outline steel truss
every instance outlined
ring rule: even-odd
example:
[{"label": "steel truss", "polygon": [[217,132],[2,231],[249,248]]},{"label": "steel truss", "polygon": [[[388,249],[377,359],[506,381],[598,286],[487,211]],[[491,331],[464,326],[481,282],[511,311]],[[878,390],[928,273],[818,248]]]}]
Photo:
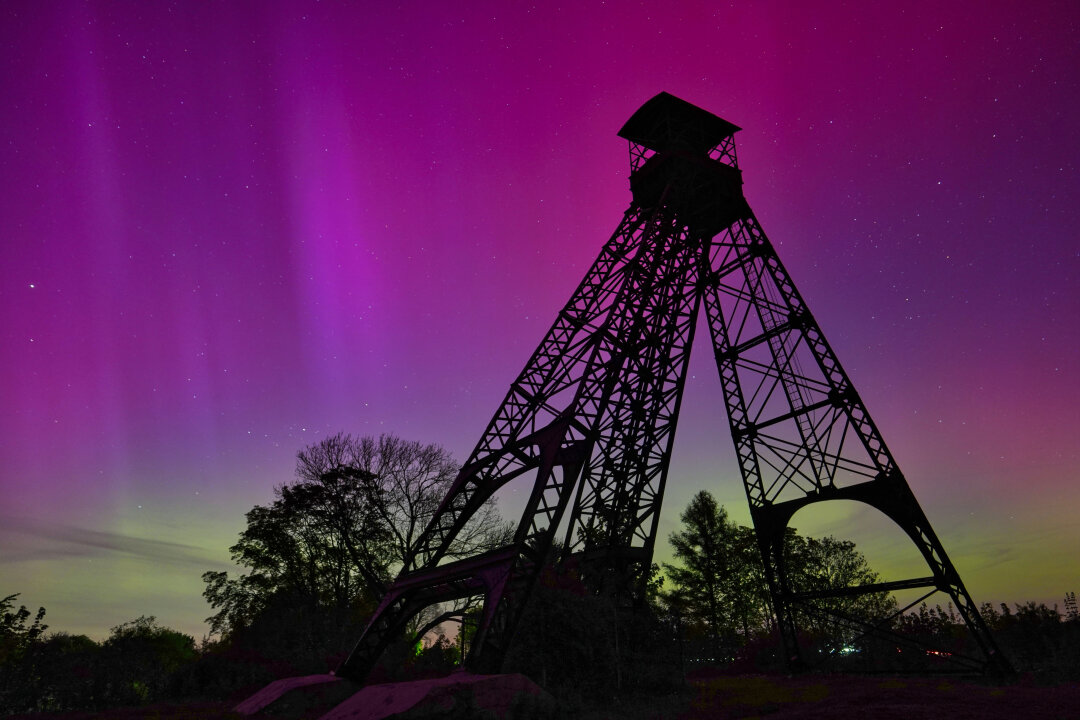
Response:
[{"label": "steel truss", "polygon": [[[639,596],[651,559],[691,346],[703,301],[733,438],[787,660],[792,667],[802,665],[797,619],[823,598],[915,588],[947,593],[974,638],[979,656],[964,661],[1004,673],[1009,668],[856,391],[743,197],[733,137],[738,127],[663,92],[640,108],[619,133],[630,142],[632,204],[510,390],[339,674],[361,681],[387,646],[421,609],[436,603],[482,600],[482,609],[466,663],[475,672],[498,672],[532,587],[563,525],[562,560],[576,560],[587,580],[630,601]],[[786,577],[783,535],[794,512],[810,504],[838,499],[866,502],[903,528],[926,560],[930,576],[854,588],[796,593]],[[442,562],[457,533],[480,506],[506,483],[523,476],[532,477],[532,490],[512,542],[503,548],[454,562]]]}]

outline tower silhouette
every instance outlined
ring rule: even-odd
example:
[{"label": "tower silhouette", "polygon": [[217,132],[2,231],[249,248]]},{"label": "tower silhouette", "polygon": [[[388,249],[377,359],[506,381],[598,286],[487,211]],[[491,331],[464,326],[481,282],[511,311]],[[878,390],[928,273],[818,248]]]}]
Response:
[{"label": "tower silhouette", "polygon": [[[391,640],[426,606],[469,598],[484,599],[466,663],[475,672],[498,672],[537,574],[552,557],[561,530],[560,559],[575,562],[590,585],[628,600],[639,598],[649,571],[689,357],[700,310],[704,307],[730,426],[785,656],[791,667],[805,663],[799,642],[799,613],[825,598],[921,588],[928,591],[908,608],[938,591],[948,594],[978,649],[969,667],[1007,672],[1009,668],[860,398],[744,198],[734,143],[736,126],[665,92],[638,108],[618,134],[629,141],[632,200],[619,225],[514,383],[338,675],[362,681]],[[927,563],[928,575],[858,587],[795,592],[788,577],[783,536],[794,513],[807,505],[833,500],[860,501],[882,512],[906,533]],[[504,484],[525,475],[532,479],[531,492],[510,544],[464,560],[442,562],[452,540],[471,515]]]}]

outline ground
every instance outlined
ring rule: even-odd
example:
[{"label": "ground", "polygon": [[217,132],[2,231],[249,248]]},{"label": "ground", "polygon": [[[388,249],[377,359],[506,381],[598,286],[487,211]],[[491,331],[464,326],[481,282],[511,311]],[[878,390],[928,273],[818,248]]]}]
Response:
[{"label": "ground", "polygon": [[638,703],[636,708],[615,708],[590,714],[588,720],[615,718],[654,718],[666,720],[698,719],[725,720],[764,718],[771,720],[833,720],[843,718],[866,720],[912,720],[916,718],[939,717],[955,720],[1080,720],[1080,685],[1040,687],[1022,682],[1003,686],[980,684],[951,679],[850,676],[720,676],[691,680],[691,691],[682,697]]},{"label": "ground", "polygon": [[[627,719],[632,720],[727,720],[761,718],[772,720],[833,720],[843,718],[866,720],[909,720],[922,717],[946,717],[952,720],[1080,720],[1080,683],[1046,687],[1023,681],[1001,686],[952,679],[811,675],[793,677],[756,675],[717,675],[693,678],[684,691],[665,696],[627,696],[620,701],[616,693],[606,708],[575,708],[569,716],[589,720]],[[99,712],[79,712],[21,716],[33,720],[239,720],[244,717],[231,712],[232,703],[203,703],[164,704]]]}]

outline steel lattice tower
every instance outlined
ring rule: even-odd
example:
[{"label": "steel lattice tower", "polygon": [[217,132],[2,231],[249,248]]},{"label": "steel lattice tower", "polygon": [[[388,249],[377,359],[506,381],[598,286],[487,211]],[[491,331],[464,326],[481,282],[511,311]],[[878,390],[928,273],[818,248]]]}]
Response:
[{"label": "steel lattice tower", "polygon": [[[968,628],[979,653],[970,666],[1007,673],[1007,664],[861,400],[745,200],[734,146],[735,125],[663,92],[637,110],[618,134],[630,143],[632,201],[614,233],[513,384],[395,582],[338,674],[361,681],[388,644],[421,609],[435,603],[483,597],[482,611],[466,664],[476,672],[498,672],[533,584],[549,556],[568,511],[562,559],[573,559],[595,583],[632,598],[650,567],[671,450],[699,310],[704,306],[728,417],[784,650],[790,666],[802,665],[797,620],[800,609],[822,598],[923,587],[928,591],[906,610],[937,591],[947,593]],[[810,504],[837,499],[859,501],[876,508],[903,529],[926,560],[928,576],[813,593],[793,591],[785,569],[784,533],[794,512]],[[525,474],[533,478],[532,490],[512,542],[502,548],[456,562],[441,562],[457,532],[482,503],[506,483]]]}]

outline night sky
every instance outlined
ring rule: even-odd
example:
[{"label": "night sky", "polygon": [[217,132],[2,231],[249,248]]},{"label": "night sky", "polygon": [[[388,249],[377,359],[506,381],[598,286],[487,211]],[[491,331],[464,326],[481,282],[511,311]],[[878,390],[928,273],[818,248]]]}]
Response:
[{"label": "night sky", "polygon": [[[464,461],[513,380],[630,202],[627,148],[615,132],[641,103],[664,89],[745,128],[736,136],[747,198],[851,377],[976,601],[1055,601],[1080,588],[1080,442],[1080,132],[1080,7],[1074,2],[966,2],[917,11],[876,4],[661,2],[486,3],[32,2],[0,4],[0,593],[46,609],[52,629],[105,637],[110,627],[145,613],[199,638],[206,632],[201,572],[225,568],[245,512],[291,478],[296,450],[340,430],[440,443]],[[749,520],[711,355],[700,341],[693,357],[665,503],[658,557],[692,493],[708,487],[742,523]],[[885,576],[927,575],[896,529],[871,513],[842,505],[795,515],[800,532],[851,537]]]}]

